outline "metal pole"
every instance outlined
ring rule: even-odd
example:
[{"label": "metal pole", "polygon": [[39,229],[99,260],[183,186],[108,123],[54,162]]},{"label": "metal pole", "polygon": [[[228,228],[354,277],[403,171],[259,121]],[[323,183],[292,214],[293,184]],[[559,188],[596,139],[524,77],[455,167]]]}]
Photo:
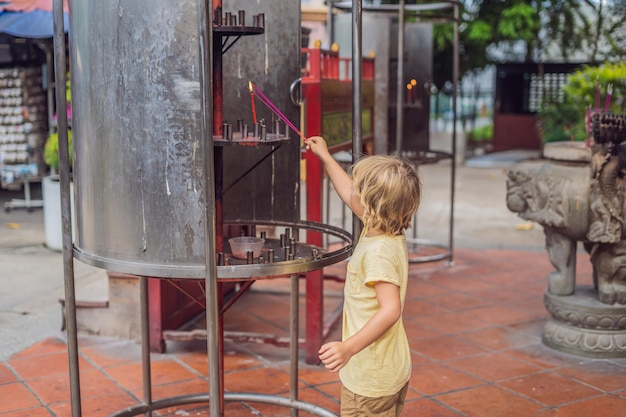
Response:
[{"label": "metal pole", "polygon": [[328,46],[329,50],[332,45],[334,41],[334,33],[333,10],[333,4],[334,0],[329,0],[328,2],[327,19],[327,28]]},{"label": "metal pole", "polygon": [[[352,85],[353,91],[352,114],[353,140],[353,163],[362,158],[362,151],[362,0],[353,0],[352,5]],[[353,214],[353,245],[356,245],[361,231],[361,221]]]},{"label": "metal pole", "polygon": [[459,5],[457,1],[454,5],[454,30],[453,61],[453,90],[452,94],[453,116],[452,141],[451,179],[450,200],[449,238],[449,247],[450,253],[449,264],[453,264],[453,247],[454,225],[455,182],[456,173],[457,133],[457,92],[459,76],[459,21],[460,17],[459,10]]},{"label": "metal pole", "polygon": [[211,416],[223,416],[220,408],[222,392],[221,388],[219,346],[219,328],[217,266],[215,261],[216,229],[214,171],[214,153],[212,136],[213,132],[213,106],[212,102],[213,94],[212,88],[213,70],[213,37],[212,22],[213,0],[197,0],[200,59],[200,82],[202,122],[200,141],[201,154],[204,158],[203,169],[203,207],[205,216],[204,221],[205,251],[206,317],[207,335],[207,348],[209,371],[209,394],[210,402],[209,407]]},{"label": "metal pole", "polygon": [[59,164],[59,168],[61,192],[62,242],[63,253],[66,321],[67,325],[67,338],[69,366],[71,410],[73,417],[81,417],[80,383],[79,375],[77,327],[72,238],[70,187],[70,170],[68,136],[67,105],[65,86],[66,82],[66,57],[63,0],[55,0],[53,4],[54,43],[55,75],[55,89],[57,109],[57,117]]},{"label": "metal pole", "polygon": [[[152,391],[151,368],[150,345],[150,326],[148,284],[148,278],[144,276],[139,276],[140,296],[141,334],[142,360],[142,379],[144,402],[146,404],[150,407],[152,406]],[[148,417],[153,416],[150,410],[144,415]]]},{"label": "metal pole", "polygon": [[[290,398],[294,402],[298,400],[298,369],[299,333],[299,275],[292,275],[290,278],[291,282],[290,301]],[[290,412],[290,417],[298,417],[298,408],[292,408]]]},{"label": "metal pole", "polygon": [[403,122],[404,110],[403,106],[404,68],[404,28],[405,2],[404,0],[400,0],[398,6],[398,40],[397,63],[397,86],[396,109],[396,139],[395,150],[396,154],[401,155],[403,134]]},{"label": "metal pole", "polygon": [[45,51],[46,61],[46,70],[45,79],[48,108],[48,133],[54,133],[54,128],[53,124],[54,116],[54,104],[55,98],[53,92],[55,85],[53,74],[54,72],[53,50],[47,42],[43,41],[37,43],[38,46]]}]

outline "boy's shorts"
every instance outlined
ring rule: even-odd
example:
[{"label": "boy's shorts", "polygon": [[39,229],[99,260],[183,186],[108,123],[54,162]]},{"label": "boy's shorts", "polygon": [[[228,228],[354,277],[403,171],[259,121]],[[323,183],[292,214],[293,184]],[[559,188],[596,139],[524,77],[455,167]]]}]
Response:
[{"label": "boy's shorts", "polygon": [[404,404],[408,389],[409,382],[398,392],[392,395],[381,397],[366,397],[355,394],[342,386],[341,397],[341,417],[399,417]]}]

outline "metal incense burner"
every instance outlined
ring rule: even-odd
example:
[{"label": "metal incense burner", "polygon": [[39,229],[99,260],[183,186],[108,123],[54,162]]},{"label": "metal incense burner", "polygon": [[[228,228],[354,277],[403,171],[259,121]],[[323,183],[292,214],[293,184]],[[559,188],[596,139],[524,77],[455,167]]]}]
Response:
[{"label": "metal incense burner", "polygon": [[[344,230],[299,219],[300,142],[289,139],[288,127],[264,114],[258,123],[237,122],[235,129],[223,114],[239,115],[242,105],[223,91],[234,91],[235,71],[227,74],[221,68],[242,62],[241,73],[257,74],[267,91],[279,89],[278,80],[299,78],[299,53],[300,19],[277,19],[271,32],[266,31],[265,11],[279,11],[284,15],[300,15],[300,3],[277,0],[245,3],[254,9],[250,20],[244,11],[223,11],[221,1],[187,0],[178,1],[156,0],[148,7],[140,0],[115,3],[74,0],[70,11],[72,26],[70,47],[74,137],[74,169],[76,205],[76,237],[72,246],[68,204],[64,204],[64,248],[68,342],[73,417],[81,416],[72,256],[89,265],[138,276],[140,290],[143,397],[141,403],[115,413],[111,417],[150,415],[153,411],[182,404],[208,402],[211,416],[224,415],[224,401],[247,401],[275,404],[325,417],[336,416],[326,409],[298,400],[298,276],[348,258],[353,237]],[[218,310],[218,287],[232,281],[246,282],[278,276],[291,277],[290,397],[272,395],[224,392],[221,314]],[[208,391],[153,401],[150,371],[150,333],[148,305],[148,276],[165,280],[203,280],[205,290],[207,352],[210,366]],[[224,242],[239,227],[253,228],[262,225],[288,230],[281,239],[266,238],[267,250],[260,258],[233,259]],[[255,53],[243,55],[235,41],[243,38],[282,45],[271,52],[278,64],[271,77],[261,71],[264,59],[257,44]],[[298,235],[302,232],[334,235],[345,243],[340,249],[328,251],[308,243]],[[55,44],[64,44],[62,0],[55,0]],[[56,77],[61,86],[65,83],[65,47],[55,49]],[[67,120],[60,116],[58,129],[67,131]],[[286,109],[287,116],[296,119],[297,108]],[[57,108],[65,108],[64,98],[57,95]],[[233,0],[229,6],[235,10],[244,2]],[[70,167],[61,166],[62,179]],[[238,57],[223,57],[227,50]]]}]

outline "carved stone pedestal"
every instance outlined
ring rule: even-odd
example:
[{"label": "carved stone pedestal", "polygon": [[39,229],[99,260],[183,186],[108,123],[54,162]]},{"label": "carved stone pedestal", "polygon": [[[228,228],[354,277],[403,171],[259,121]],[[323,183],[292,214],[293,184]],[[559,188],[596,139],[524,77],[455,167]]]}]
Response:
[{"label": "carved stone pedestal", "polygon": [[551,316],[544,328],[543,339],[544,344],[561,351],[576,355],[597,358],[617,358],[626,357],[626,305],[609,305],[599,301],[597,291],[591,286],[578,286],[573,295],[565,296],[554,295],[546,291],[544,297],[544,303]]}]

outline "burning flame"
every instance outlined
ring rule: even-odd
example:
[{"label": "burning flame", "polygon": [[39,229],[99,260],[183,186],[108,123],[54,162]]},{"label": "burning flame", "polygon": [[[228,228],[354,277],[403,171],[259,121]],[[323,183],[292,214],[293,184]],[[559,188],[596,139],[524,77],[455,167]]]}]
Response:
[{"label": "burning flame", "polygon": [[248,83],[248,88],[251,93],[253,92],[253,88],[252,83],[250,80]]}]

